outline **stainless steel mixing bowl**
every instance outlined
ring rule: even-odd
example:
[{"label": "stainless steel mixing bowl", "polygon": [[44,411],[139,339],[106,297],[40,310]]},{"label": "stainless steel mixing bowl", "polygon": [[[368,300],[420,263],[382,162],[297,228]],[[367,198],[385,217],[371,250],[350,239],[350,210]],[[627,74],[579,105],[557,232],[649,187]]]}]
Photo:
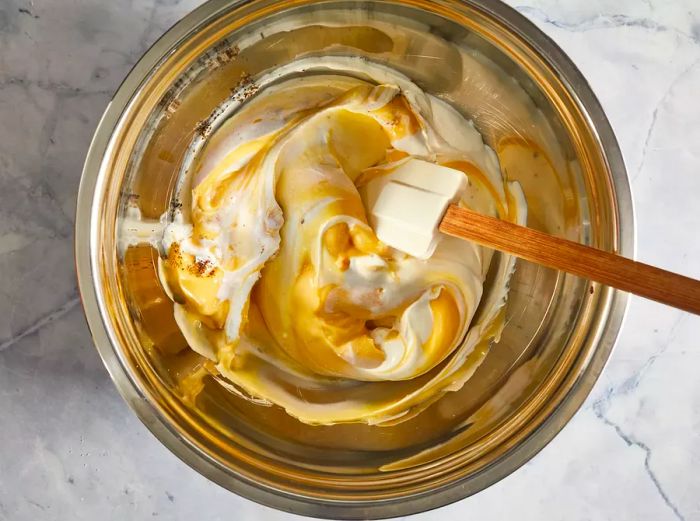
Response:
[{"label": "stainless steel mixing bowl", "polygon": [[260,407],[239,398],[209,378],[195,390],[186,387],[188,371],[198,363],[173,321],[172,305],[159,284],[156,269],[157,250],[147,244],[124,246],[119,225],[126,212],[138,209],[144,219],[156,219],[166,211],[202,137],[232,102],[231,89],[254,96],[257,76],[297,58],[331,54],[359,56],[400,69],[426,90],[446,100],[471,119],[497,153],[506,177],[520,181],[528,199],[530,226],[632,257],[633,253],[633,217],[629,187],[621,155],[608,121],[585,80],[561,50],[520,14],[495,0],[284,1],[260,0],[211,0],[178,23],[144,55],[114,96],[96,132],[86,163],[80,188],[76,228],[77,269],[84,307],[96,346],[120,392],[152,432],[176,455],[218,484],[261,503],[299,513],[337,518],[391,517],[433,508],[476,493],[518,468],[551,440],[580,406],[601,371],[619,331],[627,299],[625,294],[521,261],[511,285],[506,328],[473,378],[460,391],[452,392],[412,420],[390,427],[347,425],[313,427],[299,423],[275,407]]}]

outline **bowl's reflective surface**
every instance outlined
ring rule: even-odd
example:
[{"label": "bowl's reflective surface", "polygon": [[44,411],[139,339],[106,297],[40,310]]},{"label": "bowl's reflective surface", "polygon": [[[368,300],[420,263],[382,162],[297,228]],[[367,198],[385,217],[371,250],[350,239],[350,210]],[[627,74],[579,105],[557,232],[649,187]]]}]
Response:
[{"label": "bowl's reflective surface", "polygon": [[145,244],[118,251],[119,221],[128,207],[137,207],[144,218],[157,219],[170,205],[182,174],[203,135],[221,120],[221,108],[240,101],[231,97],[231,90],[244,85],[254,95],[256,75],[298,58],[334,54],[360,56],[400,69],[427,91],[444,98],[472,119],[499,157],[505,176],[520,181],[528,198],[528,226],[632,256],[633,230],[631,203],[622,160],[610,128],[587,85],[561,52],[529,23],[505,6],[489,2],[425,1],[271,1],[227,2],[214,0],[193,13],[154,46],[124,82],[101,123],[87,161],[79,199],[77,226],[77,256],[81,291],[95,342],[118,387],[147,425],[177,455],[215,481],[246,496],[283,509],[330,517],[387,517],[432,508],[474,493],[514,470],[546,444],[575,412],[597,377],[613,345],[627,298],[606,288],[520,261],[511,284],[505,331],[473,378],[461,390],[449,394],[414,419],[389,428],[350,424],[315,428],[298,422],[278,408],[252,405],[207,378],[200,390],[187,378],[202,362],[186,345],[172,317],[172,305],[160,286],[156,269],[157,251]]}]

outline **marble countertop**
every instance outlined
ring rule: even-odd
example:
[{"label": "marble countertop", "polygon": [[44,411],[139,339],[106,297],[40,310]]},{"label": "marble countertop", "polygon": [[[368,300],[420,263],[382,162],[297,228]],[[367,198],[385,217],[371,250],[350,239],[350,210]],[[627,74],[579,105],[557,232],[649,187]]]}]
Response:
[{"label": "marble countertop", "polygon": [[[92,344],[79,304],[73,265],[74,206],[83,159],[95,127],[115,88],[144,50],[177,19],[198,4],[199,0],[2,0],[0,9],[0,296],[0,520],[82,519],[292,519],[288,515],[248,502],[207,481],[176,458],[148,432],[117,393]],[[620,340],[605,371],[581,410],[553,442],[519,471],[476,496],[414,519],[432,519],[700,520],[700,318],[633,297]],[[620,141],[631,179],[638,221],[638,259],[700,278],[700,5],[697,0],[508,0],[548,34],[574,59],[600,98]]]}]

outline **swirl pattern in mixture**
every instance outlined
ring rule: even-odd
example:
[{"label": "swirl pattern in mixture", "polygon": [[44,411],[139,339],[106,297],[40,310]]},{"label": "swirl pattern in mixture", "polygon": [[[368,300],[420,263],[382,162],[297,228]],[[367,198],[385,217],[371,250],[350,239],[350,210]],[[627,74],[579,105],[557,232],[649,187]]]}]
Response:
[{"label": "swirl pattern in mixture", "polygon": [[[191,195],[165,230],[162,247],[167,254],[160,267],[161,279],[175,304],[175,319],[192,349],[211,361],[210,370],[231,390],[256,401],[280,406],[293,416],[311,425],[350,422],[390,424],[412,417],[447,392],[461,388],[482,361],[493,339],[499,336],[513,259],[461,240],[445,237],[429,260],[416,259],[381,244],[368,223],[365,207],[368,180],[388,181],[397,166],[416,157],[465,172],[469,183],[460,203],[481,212],[524,224],[525,204],[519,185],[503,181],[495,153],[487,147],[473,125],[445,102],[426,94],[398,72],[359,60],[337,58],[322,64],[323,73],[280,80],[247,103],[214,132],[198,156],[191,180]],[[305,63],[291,65],[308,73]],[[488,292],[483,289],[490,268]]]}]

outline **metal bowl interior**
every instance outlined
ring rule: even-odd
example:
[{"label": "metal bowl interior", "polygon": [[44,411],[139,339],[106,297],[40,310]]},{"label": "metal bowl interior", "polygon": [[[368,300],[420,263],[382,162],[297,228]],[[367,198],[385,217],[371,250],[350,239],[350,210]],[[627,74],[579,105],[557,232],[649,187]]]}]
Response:
[{"label": "metal bowl interior", "polygon": [[629,256],[633,254],[633,216],[628,180],[615,138],[592,91],[565,55],[528,21],[505,5],[487,0],[318,1],[212,0],[181,21],[150,49],[121,86],[101,121],[88,156],[79,193],[76,232],[77,270],[86,314],[98,349],[119,390],[148,427],[177,456],[220,485],[259,502],[285,510],[322,517],[345,518],[391,517],[434,508],[478,492],[516,469],[543,447],[573,415],[591,388],[611,350],[625,310],[627,296],[608,288],[521,261],[511,282],[506,329],[474,376],[461,390],[448,394],[414,419],[388,428],[355,424],[314,427],[296,421],[279,408],[255,406],[208,380],[193,400],[184,395],[183,383],[193,358],[173,319],[172,307],[157,278],[157,251],[146,244],[119,249],[119,223],[128,208],[136,206],[144,217],[155,219],[166,212],[198,144],[197,129],[217,123],[233,101],[231,91],[263,72],[300,58],[331,54],[361,56],[399,69],[427,91],[444,99],[471,118],[498,156],[506,177],[520,181],[528,200],[528,226]]}]

